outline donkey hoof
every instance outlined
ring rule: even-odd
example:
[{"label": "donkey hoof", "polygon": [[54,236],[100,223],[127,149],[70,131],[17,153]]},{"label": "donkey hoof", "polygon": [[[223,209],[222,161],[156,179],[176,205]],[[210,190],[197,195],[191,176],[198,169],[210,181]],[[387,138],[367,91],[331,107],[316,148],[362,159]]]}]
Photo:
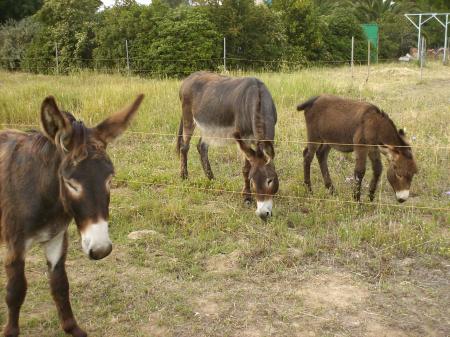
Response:
[{"label": "donkey hoof", "polygon": [[70,332],[65,331],[74,337],[86,337],[88,336],[87,333],[78,327],[74,327]]},{"label": "donkey hoof", "polygon": [[180,176],[182,180],[186,180],[188,177],[188,173],[186,172],[182,172],[180,175]]},{"label": "donkey hoof", "polygon": [[4,331],[4,336],[7,337],[18,337],[19,335],[19,328],[16,328],[6,327]]}]

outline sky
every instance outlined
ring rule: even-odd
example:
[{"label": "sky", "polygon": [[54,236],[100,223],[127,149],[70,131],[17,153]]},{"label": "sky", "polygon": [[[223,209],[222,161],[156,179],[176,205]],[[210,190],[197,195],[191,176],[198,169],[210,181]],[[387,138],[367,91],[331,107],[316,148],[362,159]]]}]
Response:
[{"label": "sky", "polygon": [[[101,0],[106,8],[107,7],[108,7],[113,5],[115,1],[116,0]],[[150,0],[136,0],[137,3],[138,1],[138,3],[147,5],[152,1]]]}]

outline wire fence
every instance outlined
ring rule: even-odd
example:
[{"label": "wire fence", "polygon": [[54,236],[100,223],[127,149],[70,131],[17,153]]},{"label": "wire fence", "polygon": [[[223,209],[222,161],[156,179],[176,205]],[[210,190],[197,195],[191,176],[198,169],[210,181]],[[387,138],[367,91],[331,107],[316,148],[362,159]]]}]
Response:
[{"label": "wire fence", "polygon": [[[407,205],[382,202],[380,197],[374,202],[370,202],[338,199],[334,198],[322,198],[310,196],[305,197],[303,196],[284,194],[279,194],[275,196],[281,199],[302,200],[300,201],[322,202],[340,204],[362,205],[378,207],[389,207],[405,209],[435,211],[450,212],[450,207],[439,207],[415,205]],[[127,184],[135,184],[145,186],[168,188],[178,188],[190,190],[195,190],[207,193],[225,193],[239,196],[242,192],[225,189],[209,187],[204,187],[182,184],[175,184],[167,182],[156,182],[132,179],[116,179],[117,182]],[[296,140],[285,140],[275,140],[275,142],[282,143],[311,144],[323,144],[343,146],[358,146],[377,147],[380,145],[366,144],[355,144],[333,143],[312,142]],[[169,137],[173,143],[178,135],[174,133],[131,131],[126,131],[124,134],[154,137]],[[444,150],[446,152],[450,150],[450,145],[415,144],[411,147],[426,149]],[[2,128],[14,126],[22,129],[29,128],[38,128],[40,125],[34,124],[2,123],[0,125]],[[236,139],[229,137],[214,137],[214,138],[227,141],[233,141]],[[201,138],[198,135],[191,136]],[[245,139],[249,141],[254,139]]]}]

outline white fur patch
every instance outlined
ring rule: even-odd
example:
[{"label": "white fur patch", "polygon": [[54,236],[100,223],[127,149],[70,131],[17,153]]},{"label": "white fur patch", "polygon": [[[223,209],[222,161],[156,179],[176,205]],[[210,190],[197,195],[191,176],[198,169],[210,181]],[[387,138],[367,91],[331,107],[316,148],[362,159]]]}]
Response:
[{"label": "white fur patch", "polygon": [[209,145],[222,146],[234,142],[233,134],[236,130],[235,126],[228,127],[212,126],[205,124],[200,123],[194,119],[196,125],[200,130],[202,141],[203,142]]},{"label": "white fur patch", "polygon": [[257,201],[257,206],[256,215],[265,217],[270,216],[271,216],[272,213],[273,201],[272,199],[268,200],[262,201]]},{"label": "white fur patch", "polygon": [[53,270],[56,265],[59,261],[62,255],[63,251],[63,249],[64,235],[66,231],[64,230],[59,233],[54,237],[52,239],[45,243],[45,252],[47,260],[50,264],[51,270]]},{"label": "white fur patch", "polygon": [[94,250],[99,250],[104,249],[112,245],[112,243],[109,237],[108,224],[106,221],[102,220],[97,223],[89,224],[81,234],[82,248],[84,252],[88,255],[91,250],[96,251]]},{"label": "white fur patch", "polygon": [[396,193],[396,198],[398,199],[407,200],[409,196],[409,190],[402,190],[397,192]]}]

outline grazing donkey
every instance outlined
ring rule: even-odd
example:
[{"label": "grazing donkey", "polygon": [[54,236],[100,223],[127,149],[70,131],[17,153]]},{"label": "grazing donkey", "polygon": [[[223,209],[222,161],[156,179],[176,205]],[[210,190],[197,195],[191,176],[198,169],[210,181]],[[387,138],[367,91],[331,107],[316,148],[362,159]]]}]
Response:
[{"label": "grazing donkey", "polygon": [[64,331],[76,337],[88,336],[78,325],[73,315],[69,299],[69,285],[65,269],[65,263],[68,244],[67,231],[69,222],[74,219],[80,233],[82,249],[92,259],[102,259],[110,254],[112,247],[108,232],[108,211],[110,196],[110,183],[113,173],[113,165],[106,153],[106,146],[125,130],[138,109],[143,98],[141,94],[131,106],[116,113],[93,128],[87,128],[70,114],[59,110],[54,98],[50,96],[43,101],[41,109],[41,120],[43,131],[23,132],[8,130],[0,132],[0,241],[6,245],[5,265],[7,278],[6,299],[9,313],[4,335],[8,337],[15,337],[19,335],[19,313],[26,294],[27,284],[24,273],[25,257],[26,253],[35,242],[43,245],[47,261],[51,291]]},{"label": "grazing donkey", "polygon": [[382,170],[382,163],[380,157],[380,151],[388,158],[389,164],[387,175],[388,180],[394,190],[398,202],[403,202],[408,199],[410,186],[414,175],[418,170],[410,147],[405,139],[405,134],[403,130],[398,130],[387,114],[374,105],[363,102],[354,101],[330,95],[321,95],[310,99],[296,107],[298,111],[304,110],[307,130],[308,144],[303,153],[304,159],[304,182],[311,191],[310,166],[315,154],[318,160],[325,185],[329,190],[334,191],[328,168],[327,160],[329,151],[333,148],[342,152],[355,152],[356,162],[354,173],[356,182],[354,193],[355,199],[359,201],[361,193],[361,183],[365,173],[367,156],[371,159],[373,171],[373,177],[370,183],[369,197],[372,202]]},{"label": "grazing donkey", "polygon": [[[278,178],[273,161],[275,153],[273,143],[277,118],[276,109],[270,93],[265,85],[256,78],[232,78],[206,72],[196,72],[187,77],[182,84],[180,91],[180,98],[182,105],[182,115],[178,134],[177,149],[181,159],[181,178],[186,179],[188,175],[187,166],[187,158],[190,141],[196,125],[200,130],[201,134],[197,147],[205,175],[210,179],[214,178],[208,158],[208,145],[213,144],[219,145],[229,140],[235,140],[246,157],[243,169],[244,182],[243,195],[245,203],[251,203],[251,187],[253,187],[257,201],[257,207],[256,214],[264,220],[272,215],[273,196],[278,190]],[[251,144],[256,146],[252,149]]]}]

